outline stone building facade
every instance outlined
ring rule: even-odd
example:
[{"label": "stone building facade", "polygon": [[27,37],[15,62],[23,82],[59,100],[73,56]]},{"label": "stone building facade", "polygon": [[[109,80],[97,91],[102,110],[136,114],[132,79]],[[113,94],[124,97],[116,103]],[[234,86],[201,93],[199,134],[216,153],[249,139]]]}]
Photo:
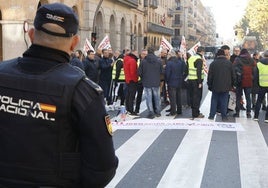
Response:
[{"label": "stone building facade", "polygon": [[[29,47],[30,43],[27,33],[29,27],[33,27],[33,18],[38,7],[43,4],[57,2],[64,3],[74,8],[78,15],[80,20],[79,33],[81,37],[81,41],[78,48],[82,49],[87,37],[92,43],[92,34],[96,34],[96,47],[105,36],[108,35],[113,49],[121,49],[128,48],[140,50],[148,46],[152,46],[159,47],[163,35],[170,43],[173,38],[179,38],[183,35],[185,35],[186,40],[193,41],[200,39],[208,41],[208,36],[214,32],[215,23],[211,20],[211,16],[205,9],[199,0],[16,0],[8,1],[0,0],[0,60],[6,60],[17,56],[21,54]],[[178,4],[182,8],[188,7],[188,12],[178,10]],[[189,14],[190,5],[192,9]],[[184,1],[183,5],[180,1]]]}]

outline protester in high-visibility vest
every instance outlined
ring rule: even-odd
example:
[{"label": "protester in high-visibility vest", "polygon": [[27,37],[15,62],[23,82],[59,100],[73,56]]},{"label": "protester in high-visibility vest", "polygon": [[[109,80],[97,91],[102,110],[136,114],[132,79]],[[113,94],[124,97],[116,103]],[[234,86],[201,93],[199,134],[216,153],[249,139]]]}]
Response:
[{"label": "protester in high-visibility vest", "polygon": [[[259,87],[258,96],[255,108],[254,116],[254,120],[258,120],[261,104],[264,98],[266,93],[268,93],[268,50],[266,50],[263,54],[263,58],[257,63],[257,66],[254,70],[254,79],[257,79],[253,81],[257,83],[258,83]],[[268,123],[268,110],[266,110],[265,119],[265,123]]]},{"label": "protester in high-visibility vest", "polygon": [[201,46],[199,46],[197,50],[197,54],[194,55],[189,58],[188,63],[188,77],[189,89],[190,97],[192,112],[192,118],[204,118],[204,114],[200,113],[199,107],[200,109],[200,103],[202,98],[203,82],[204,76],[203,61],[203,57],[205,52],[205,48]]},{"label": "protester in high-visibility vest", "polygon": [[123,61],[124,55],[119,52],[121,51],[117,50],[116,50],[114,55],[115,57],[115,63],[113,67],[112,73],[113,85],[112,98],[113,102],[116,102],[120,97],[120,105],[124,105],[125,97],[124,91],[125,77],[123,66]]}]

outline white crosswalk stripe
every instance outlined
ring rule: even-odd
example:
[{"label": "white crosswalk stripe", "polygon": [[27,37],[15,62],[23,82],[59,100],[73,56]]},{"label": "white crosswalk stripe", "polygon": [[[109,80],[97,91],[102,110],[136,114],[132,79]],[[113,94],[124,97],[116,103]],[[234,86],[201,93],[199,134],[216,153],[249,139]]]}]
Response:
[{"label": "white crosswalk stripe", "polygon": [[[134,134],[130,134],[123,144],[116,146],[116,154],[119,159],[119,166],[116,174],[113,180],[108,184],[107,188],[122,187],[134,187],[183,188],[211,188],[216,186],[218,188],[232,187],[251,188],[264,188],[268,187],[268,149],[265,137],[268,138],[268,131],[265,132],[259,128],[267,126],[267,124],[257,122],[246,118],[245,112],[241,112],[240,118],[236,118],[236,122],[241,123],[245,131],[234,132],[224,131],[200,130],[176,130],[175,134],[181,137],[181,142],[171,140],[167,143],[174,143],[174,151],[167,149],[163,142],[158,148],[159,143],[164,141],[161,135],[171,133],[161,129],[149,130],[143,129],[139,130]],[[210,105],[210,100],[211,94],[208,93],[200,109],[203,114],[208,117]],[[163,158],[156,155],[149,148],[153,146],[160,153],[173,152],[171,159]],[[162,116],[158,119],[170,119],[175,117],[165,117],[167,107],[162,110]],[[117,135],[117,131],[129,131],[127,130],[115,130],[114,140],[121,140]],[[147,110],[143,100],[142,111]],[[212,182],[215,176],[220,176],[220,180],[216,178],[216,182]],[[153,164],[159,164],[159,168],[151,165]],[[143,156],[152,156],[145,160]],[[225,164],[224,161],[225,158],[230,161]],[[156,163],[148,163],[148,161],[156,161]],[[152,173],[145,177],[144,173]],[[172,136],[164,139],[174,139]],[[226,153],[216,151],[229,151]],[[128,182],[130,176],[132,182]],[[120,132],[119,136],[125,133]],[[153,173],[150,169],[154,169]],[[162,165],[167,162],[167,165]]]}]

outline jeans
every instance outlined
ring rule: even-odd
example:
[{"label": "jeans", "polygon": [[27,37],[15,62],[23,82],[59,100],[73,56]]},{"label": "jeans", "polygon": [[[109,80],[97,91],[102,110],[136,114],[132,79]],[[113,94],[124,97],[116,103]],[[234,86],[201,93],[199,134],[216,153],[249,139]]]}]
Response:
[{"label": "jeans", "polygon": [[210,111],[209,117],[214,118],[214,117],[216,113],[218,105],[220,108],[220,110],[222,118],[223,118],[227,117],[227,113],[228,103],[229,92],[212,92],[211,102]]},{"label": "jeans", "polygon": [[[154,114],[154,111],[156,114],[160,114],[161,109],[160,108],[160,87],[152,87],[150,88],[144,87],[144,91],[146,102],[147,107],[149,111],[149,114]],[[153,102],[155,106],[155,110],[154,110],[153,106]]]},{"label": "jeans", "polygon": [[236,90],[236,113],[239,113],[241,104],[240,105],[240,101],[242,96],[242,92],[244,89],[244,92],[246,100],[246,109],[247,113],[250,113],[251,111],[251,92],[252,88],[251,87],[247,87],[241,88],[243,87],[237,87]]}]

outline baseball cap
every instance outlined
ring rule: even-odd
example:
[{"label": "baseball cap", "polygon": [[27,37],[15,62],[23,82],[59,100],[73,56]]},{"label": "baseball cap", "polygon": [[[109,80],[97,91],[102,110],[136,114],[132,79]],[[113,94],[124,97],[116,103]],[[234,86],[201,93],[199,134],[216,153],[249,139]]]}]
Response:
[{"label": "baseball cap", "polygon": [[[72,8],[69,7],[61,3],[54,3],[50,4],[45,4],[39,7],[39,8],[36,13],[36,15],[34,21],[34,25],[37,30],[40,30],[48,34],[63,37],[70,37],[76,34],[78,30],[79,22],[78,17]],[[65,33],[59,33],[52,30],[49,30],[44,27],[44,23],[45,25],[47,23],[52,23],[57,25],[61,27],[65,30]]]}]

